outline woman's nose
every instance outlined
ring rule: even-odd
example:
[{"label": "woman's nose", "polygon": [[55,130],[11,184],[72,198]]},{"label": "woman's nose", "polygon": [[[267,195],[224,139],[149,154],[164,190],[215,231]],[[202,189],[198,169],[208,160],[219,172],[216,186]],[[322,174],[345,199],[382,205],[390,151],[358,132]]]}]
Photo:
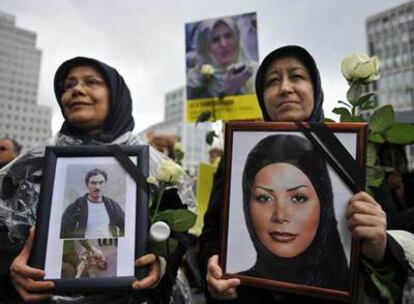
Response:
[{"label": "woman's nose", "polygon": [[225,37],[221,37],[220,40],[220,44],[222,47],[226,47],[228,45],[228,41]]},{"label": "woman's nose", "polygon": [[72,95],[76,96],[77,95],[82,94],[80,95],[85,95],[85,86],[82,81],[81,83],[80,80],[72,89]]},{"label": "woman's nose", "polygon": [[276,223],[281,223],[288,222],[289,220],[290,214],[288,205],[278,202],[274,206],[272,215],[271,220]]},{"label": "woman's nose", "polygon": [[280,87],[280,93],[283,94],[291,93],[293,91],[293,87],[291,81],[286,77],[284,77],[281,82]]}]

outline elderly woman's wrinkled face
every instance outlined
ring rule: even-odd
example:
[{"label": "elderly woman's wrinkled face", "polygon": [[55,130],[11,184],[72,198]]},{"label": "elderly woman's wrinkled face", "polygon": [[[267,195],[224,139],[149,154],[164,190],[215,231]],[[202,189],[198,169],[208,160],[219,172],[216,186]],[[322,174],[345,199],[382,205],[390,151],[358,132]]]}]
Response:
[{"label": "elderly woman's wrinkled face", "polygon": [[64,92],[61,98],[61,102],[65,118],[69,122],[78,129],[82,130],[87,134],[93,134],[102,133],[109,110],[109,90],[103,76],[94,68],[90,66],[78,66],[71,69],[63,83]]},{"label": "elderly woman's wrinkled face", "polygon": [[287,57],[275,60],[269,67],[265,75],[264,102],[266,110],[272,121],[278,121],[282,122],[291,121],[307,121],[311,115],[314,105],[314,90],[311,78],[308,70],[300,61],[293,57]]},{"label": "elderly woman's wrinkled face", "polygon": [[228,65],[234,62],[236,58],[237,54],[237,43],[235,35],[230,27],[226,23],[222,22],[217,22],[213,29],[209,46],[209,50],[210,54],[212,54],[219,64],[224,65]]},{"label": "elderly woman's wrinkled face", "polygon": [[287,163],[275,163],[263,167],[256,175],[251,189],[250,208],[252,223],[256,234],[263,245],[270,251],[277,256],[287,258],[295,257],[303,252],[312,242],[316,234],[318,228],[320,217],[320,202],[316,192],[309,178],[299,168]]}]

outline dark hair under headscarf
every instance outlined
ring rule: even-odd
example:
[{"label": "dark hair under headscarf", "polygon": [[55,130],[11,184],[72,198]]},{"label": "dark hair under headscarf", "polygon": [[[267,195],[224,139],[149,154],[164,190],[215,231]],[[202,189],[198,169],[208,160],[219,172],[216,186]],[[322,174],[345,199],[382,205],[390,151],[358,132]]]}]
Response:
[{"label": "dark hair under headscarf", "polygon": [[311,78],[314,90],[314,103],[313,110],[310,116],[306,121],[311,121],[315,122],[324,120],[324,115],[322,107],[323,103],[323,93],[319,71],[315,61],[311,55],[309,54],[307,50],[299,46],[289,45],[277,49],[268,54],[262,62],[258,70],[256,77],[256,93],[262,112],[263,117],[265,121],[272,121],[266,109],[264,101],[265,79],[269,67],[275,60],[288,57],[293,57],[299,60],[307,69]]},{"label": "dark hair under headscarf", "polygon": [[[257,261],[251,272],[260,277],[322,287],[346,289],[347,278],[339,274],[347,274],[348,266],[339,236],[334,212],[332,188],[325,161],[314,149],[312,144],[306,139],[298,136],[290,135],[272,135],[261,140],[248,154],[243,173],[242,181],[243,195],[243,206],[247,228],[257,253]],[[252,188],[256,174],[265,166],[281,162],[290,164],[301,170],[311,181],[315,189],[320,202],[320,221],[314,240],[304,252],[295,257],[289,258],[284,258],[276,256],[264,246],[256,234],[253,225],[250,212],[250,201]]]},{"label": "dark hair under headscarf", "polygon": [[[102,62],[91,58],[81,57],[76,57],[62,63],[55,74],[54,83],[55,94],[65,120],[61,128],[60,132],[67,135],[80,138],[86,142],[92,139],[108,143],[127,132],[133,130],[134,126],[134,120],[132,116],[132,99],[128,88],[122,76],[113,68]],[[95,136],[89,136],[74,126],[66,119],[61,102],[61,98],[64,92],[63,83],[71,69],[79,66],[89,66],[95,68],[104,78],[110,93],[109,109],[108,116],[105,123],[103,133]]]}]

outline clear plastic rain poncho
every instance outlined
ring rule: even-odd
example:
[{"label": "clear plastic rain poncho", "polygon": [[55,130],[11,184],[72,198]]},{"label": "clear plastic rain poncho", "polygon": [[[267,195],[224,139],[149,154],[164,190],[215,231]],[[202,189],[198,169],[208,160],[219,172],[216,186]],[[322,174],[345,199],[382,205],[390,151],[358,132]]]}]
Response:
[{"label": "clear plastic rain poncho", "polygon": [[[39,202],[39,195],[42,176],[42,169],[45,164],[45,146],[111,145],[115,144],[124,145],[139,145],[145,143],[132,133],[134,122],[132,115],[132,101],[129,90],[120,74],[113,68],[103,63],[93,59],[81,57],[77,57],[64,62],[56,72],[54,82],[55,94],[64,115],[61,99],[64,89],[61,82],[66,79],[68,72],[73,68],[79,66],[91,66],[101,73],[105,80],[109,93],[109,110],[102,133],[94,137],[86,135],[83,131],[76,128],[67,120],[63,123],[60,132],[48,141],[24,153],[12,162],[0,170],[0,225],[7,226],[10,240],[14,242],[23,242],[27,237],[28,227],[36,225],[36,213]],[[177,186],[180,199],[191,211],[196,212],[195,198],[193,191],[193,180],[185,174],[182,183]],[[85,297],[68,297],[54,296],[50,302],[63,303],[72,302],[81,303],[111,303],[111,293],[109,294],[101,294]],[[168,157],[150,147],[150,175],[155,175],[158,165]],[[114,299],[120,304],[119,294]],[[124,293],[127,303],[130,296]]]}]

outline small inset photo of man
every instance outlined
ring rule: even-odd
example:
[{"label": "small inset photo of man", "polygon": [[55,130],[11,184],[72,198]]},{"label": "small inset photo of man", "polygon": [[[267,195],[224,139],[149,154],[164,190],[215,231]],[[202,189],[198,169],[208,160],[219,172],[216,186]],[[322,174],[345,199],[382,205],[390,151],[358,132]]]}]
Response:
[{"label": "small inset photo of man", "polygon": [[62,261],[61,278],[89,278],[112,277],[117,276],[117,239],[100,239],[98,240],[65,240],[63,250]]}]

